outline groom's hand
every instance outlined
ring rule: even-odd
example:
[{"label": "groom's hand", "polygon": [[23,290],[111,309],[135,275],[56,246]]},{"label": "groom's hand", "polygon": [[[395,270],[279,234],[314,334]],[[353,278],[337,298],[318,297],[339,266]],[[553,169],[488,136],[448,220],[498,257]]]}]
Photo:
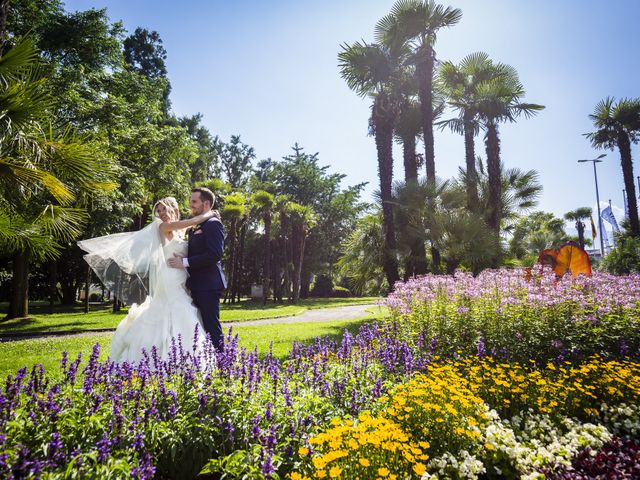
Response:
[{"label": "groom's hand", "polygon": [[173,268],[183,269],[185,268],[183,260],[183,256],[174,253],[174,257],[169,259],[168,261],[168,265]]}]

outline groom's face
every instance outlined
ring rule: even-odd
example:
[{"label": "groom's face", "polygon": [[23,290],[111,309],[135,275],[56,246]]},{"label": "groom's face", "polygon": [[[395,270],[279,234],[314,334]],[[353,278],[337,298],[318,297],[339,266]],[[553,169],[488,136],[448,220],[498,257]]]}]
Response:
[{"label": "groom's face", "polygon": [[209,202],[203,202],[200,195],[200,192],[193,192],[190,196],[190,208],[193,216],[201,214],[210,209]]}]

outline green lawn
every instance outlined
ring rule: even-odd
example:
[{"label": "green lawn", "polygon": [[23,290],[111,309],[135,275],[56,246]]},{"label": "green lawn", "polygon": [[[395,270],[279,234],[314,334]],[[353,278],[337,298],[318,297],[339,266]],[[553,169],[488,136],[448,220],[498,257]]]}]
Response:
[{"label": "green lawn", "polygon": [[[32,317],[25,319],[16,319],[0,323],[0,337],[6,333],[36,333],[78,331],[115,328],[126,314],[126,310],[113,314],[108,306],[92,305],[89,314],[83,314],[82,306],[64,307],[56,306],[53,314],[48,314],[48,305],[43,302],[35,302],[30,306]],[[308,309],[326,308],[347,305],[374,303],[378,298],[366,298],[333,298],[325,299],[317,298],[301,300],[300,305],[280,304],[269,303],[264,307],[261,302],[245,300],[235,304],[222,304],[221,309],[221,322],[234,322],[299,315]],[[0,312],[6,309],[6,304],[0,304]]]},{"label": "green lawn", "polygon": [[[102,351],[101,355],[102,359],[107,358],[112,332],[84,334],[67,337],[50,337],[26,340],[0,342],[0,379],[16,372],[20,368],[26,366],[30,369],[34,364],[41,364],[54,377],[58,376],[61,353],[67,351],[71,359],[75,358],[79,352],[83,351],[83,358],[87,359],[95,343],[100,343]],[[355,333],[361,324],[379,317],[378,309],[372,309],[369,316],[359,319],[330,322],[320,322],[289,324],[272,324],[260,326],[241,326],[232,330],[239,335],[240,344],[249,349],[257,347],[260,354],[268,353],[272,341],[274,355],[282,359],[288,355],[294,340],[308,342],[319,336],[329,336],[339,341],[345,328]],[[223,327],[225,333],[229,330]]]}]

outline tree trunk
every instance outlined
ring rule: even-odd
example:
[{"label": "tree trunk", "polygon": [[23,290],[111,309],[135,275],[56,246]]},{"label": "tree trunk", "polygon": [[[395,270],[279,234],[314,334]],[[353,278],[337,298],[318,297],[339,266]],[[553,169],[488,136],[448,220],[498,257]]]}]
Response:
[{"label": "tree trunk", "polygon": [[303,224],[295,224],[292,229],[292,256],[294,271],[292,281],[292,303],[299,304],[300,292],[301,274],[304,255],[304,250],[306,237],[306,233]]},{"label": "tree trunk", "polygon": [[57,261],[53,260],[49,262],[49,314],[54,314],[54,307],[57,291]]},{"label": "tree trunk", "polygon": [[[225,291],[224,302],[225,304],[229,299],[235,280],[235,275],[236,231],[237,219],[232,219],[230,228],[229,237],[229,248],[228,252],[229,252],[228,272],[227,277],[229,280],[229,288]],[[231,296],[231,301],[233,304],[233,296]]]},{"label": "tree trunk", "polygon": [[235,295],[238,302],[240,302],[241,297],[240,292],[243,268],[244,258],[244,253],[247,227],[246,218],[245,218],[242,225],[240,234],[239,245],[239,251],[237,263],[236,279],[235,286]]},{"label": "tree trunk", "polygon": [[416,65],[416,73],[418,77],[419,92],[420,104],[423,122],[423,133],[425,153],[425,161],[427,181],[435,185],[435,153],[434,149],[433,116],[433,82],[434,54],[433,49],[430,48],[425,59]]},{"label": "tree trunk", "polygon": [[[301,277],[300,290],[300,298],[305,299],[309,298],[310,294],[310,287],[312,280],[313,276],[312,272],[308,271],[307,267],[308,263],[303,261]],[[306,244],[305,247],[306,250]]]},{"label": "tree trunk", "polygon": [[29,313],[28,306],[29,282],[28,283],[29,273],[29,251],[14,253],[12,271],[12,284],[9,306],[9,311],[5,319],[28,317]]},{"label": "tree trunk", "polygon": [[116,278],[116,280],[113,292],[113,300],[112,313],[116,313],[120,311],[121,305],[121,304],[118,298],[118,295],[120,287],[121,279],[119,274]]},{"label": "tree trunk", "polygon": [[497,235],[500,233],[500,224],[502,217],[502,185],[500,159],[500,152],[499,139],[497,125],[493,123],[489,123],[487,129],[486,138],[485,138],[487,161],[487,169],[489,185],[489,225]]},{"label": "tree trunk", "polygon": [[[405,262],[404,281],[415,275],[422,275],[427,273],[426,251],[424,246],[424,242],[420,238],[412,242],[410,256]],[[412,135],[403,138],[403,154],[405,174],[405,182],[408,184],[412,182],[417,183],[418,179],[416,145],[416,138]]]},{"label": "tree trunk", "polygon": [[437,274],[441,273],[441,256],[439,251],[435,246],[434,248],[433,243],[431,247],[432,265],[432,273]]},{"label": "tree trunk", "polygon": [[271,212],[268,211],[264,213],[265,237],[264,253],[263,272],[263,305],[266,305],[267,300],[269,293],[269,288],[271,273],[271,241],[270,237],[271,231]]},{"label": "tree trunk", "polygon": [[393,211],[391,203],[392,197],[393,158],[392,154],[394,117],[389,112],[393,106],[384,105],[384,97],[381,93],[375,100],[372,115],[372,120],[375,131],[375,139],[377,151],[378,165],[383,216],[384,245],[383,258],[383,268],[386,276],[390,291],[394,288],[395,283],[399,280],[398,267],[396,256],[396,236]]},{"label": "tree trunk", "polygon": [[418,177],[416,153],[416,138],[412,135],[407,135],[403,140],[403,155],[405,175],[405,182],[417,181]]},{"label": "tree trunk", "polygon": [[86,267],[85,286],[84,310],[85,314],[89,313],[89,295],[91,276],[91,268],[88,264]]},{"label": "tree trunk", "polygon": [[4,49],[6,37],[6,25],[8,9],[9,4],[9,0],[0,0],[0,55],[4,54]]},{"label": "tree trunk", "polygon": [[584,249],[585,245],[584,236],[585,225],[582,221],[578,220],[577,220],[576,224],[576,228],[578,233],[579,242],[580,246]]},{"label": "tree trunk", "polygon": [[475,149],[474,132],[473,127],[467,119],[465,118],[464,131],[466,170],[467,205],[469,212],[478,212],[479,208],[478,185],[478,179],[475,161]]},{"label": "tree trunk", "polygon": [[631,234],[634,237],[640,237],[640,224],[638,216],[638,211],[635,186],[634,183],[632,157],[629,137],[626,133],[621,132],[618,137],[618,146],[621,157],[621,164],[627,200],[628,215]]}]

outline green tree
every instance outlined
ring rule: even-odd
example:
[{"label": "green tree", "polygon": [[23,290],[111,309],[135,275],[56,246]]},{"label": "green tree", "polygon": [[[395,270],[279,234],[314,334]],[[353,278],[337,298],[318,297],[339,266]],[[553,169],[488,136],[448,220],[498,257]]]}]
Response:
[{"label": "green tree", "polygon": [[392,207],[393,155],[392,157],[393,134],[399,111],[400,93],[397,87],[402,84],[402,78],[405,73],[402,65],[406,56],[406,50],[402,45],[389,46],[382,44],[369,44],[357,42],[351,45],[343,45],[339,57],[341,74],[349,87],[359,95],[373,97],[373,102],[369,124],[376,143],[385,242],[383,251],[384,259],[384,269],[390,289],[399,278],[396,254],[396,234]]},{"label": "green tree", "polygon": [[228,256],[227,269],[228,287],[225,297],[225,302],[228,298],[234,304],[239,298],[240,280],[242,269],[242,254],[244,246],[244,233],[246,233],[247,211],[247,206],[248,200],[243,192],[236,191],[224,196],[223,202],[223,206],[221,211],[223,219],[227,222],[228,226],[226,230],[227,236],[227,246]]},{"label": "green tree", "polygon": [[[534,170],[524,171],[518,168],[506,168],[501,163],[499,169],[501,181],[500,191],[501,195],[502,214],[500,227],[501,231],[510,232],[521,215],[528,212],[537,205],[537,200],[542,190],[538,172]],[[478,187],[480,203],[480,210],[490,227],[493,202],[491,194],[491,181],[485,164],[479,157],[475,168],[478,175]],[[463,183],[466,173],[464,169],[460,169],[459,183]]]},{"label": "green tree", "polygon": [[287,206],[287,214],[289,218],[289,223],[291,227],[291,255],[293,267],[292,278],[292,303],[297,304],[299,303],[300,294],[301,276],[306,240],[310,230],[315,226],[316,220],[316,215],[310,207],[293,202],[289,202]]},{"label": "green tree", "polygon": [[532,117],[545,106],[520,102],[525,93],[524,88],[520,82],[516,70],[504,64],[501,75],[484,82],[478,85],[479,109],[479,114],[485,133],[485,142],[487,161],[487,168],[489,187],[489,224],[498,236],[505,211],[504,198],[502,192],[502,170],[500,154],[500,141],[498,127],[501,122],[515,122],[519,116],[523,115],[527,118]]},{"label": "green tree", "polygon": [[585,239],[584,235],[585,225],[584,220],[590,219],[592,214],[592,209],[588,207],[582,207],[575,210],[566,213],[564,216],[566,220],[575,222],[575,226],[578,234],[578,242],[583,249],[585,246]]},{"label": "green tree", "polygon": [[640,274],[640,238],[634,237],[631,233],[630,223],[628,219],[622,222],[622,231],[619,233],[614,233],[615,237],[615,247],[602,260],[600,264],[600,268],[605,271],[618,275]]},{"label": "green tree", "polygon": [[358,220],[354,228],[343,243],[341,249],[343,253],[337,263],[340,274],[346,277],[353,292],[359,295],[371,294],[376,295],[383,294],[388,289],[383,268],[384,259],[383,255],[384,245],[384,239],[382,225],[382,212],[378,211],[364,216]]},{"label": "green tree", "polygon": [[[158,32],[154,31],[150,31],[145,28],[137,27],[133,34],[124,39],[123,48],[124,60],[129,67],[135,71],[148,78],[155,79],[166,79],[167,75],[166,63],[167,53],[163,46],[162,40]],[[171,87],[170,82],[166,81],[161,83],[163,89],[162,93],[163,101],[163,110],[165,115],[169,116],[170,104],[169,96],[171,91]]]},{"label": "green tree", "polygon": [[273,210],[275,201],[274,195],[264,190],[258,190],[252,196],[250,201],[257,213],[260,217],[264,227],[264,248],[262,276],[263,294],[263,305],[266,305],[267,299],[269,295],[271,274],[271,230]]},{"label": "green tree", "polygon": [[415,67],[415,73],[418,83],[423,125],[423,135],[425,150],[425,160],[427,180],[435,183],[435,157],[433,128],[434,120],[434,91],[433,84],[436,55],[434,48],[438,31],[444,28],[453,26],[459,22],[462,16],[461,10],[443,6],[431,0],[398,0],[392,8],[391,12],[380,20],[376,26],[376,40],[387,45],[407,45],[411,51],[409,60]]},{"label": "green tree", "polygon": [[509,251],[512,256],[520,260],[525,260],[524,264],[532,264],[543,249],[558,248],[563,244],[567,237],[564,227],[564,220],[557,218],[551,213],[536,211],[522,217],[515,223],[509,243]]},{"label": "green tree", "polygon": [[493,63],[485,52],[477,52],[465,56],[458,65],[449,61],[443,62],[438,69],[438,88],[445,96],[449,105],[458,112],[458,117],[440,122],[441,127],[449,127],[452,131],[464,135],[466,172],[467,205],[470,211],[478,211],[479,201],[477,189],[477,173],[475,167],[476,158],[475,149],[475,137],[478,133],[480,128],[478,87],[481,83],[498,77],[506,73],[503,65]]},{"label": "green tree", "polygon": [[300,145],[294,144],[291,154],[283,157],[279,162],[262,162],[263,170],[257,174],[263,178],[261,182],[253,182],[278,194],[286,196],[292,201],[311,208],[316,213],[316,224],[307,237],[305,244],[305,255],[302,267],[300,295],[305,298],[309,295],[312,278],[318,275],[325,275],[333,280],[333,267],[340,255],[339,245],[354,226],[355,221],[364,208],[359,199],[364,183],[344,188],[340,185],[345,175],[328,173],[329,165],[321,166],[318,152],[312,154],[306,153]]},{"label": "green tree", "polygon": [[47,80],[40,75],[38,53],[30,39],[25,39],[0,58],[0,187],[1,192],[0,213],[3,234],[0,238],[4,253],[13,256],[13,279],[8,318],[28,316],[28,279],[30,262],[34,259],[42,260],[55,258],[60,252],[62,242],[77,238],[86,219],[83,211],[72,207],[72,201],[95,190],[112,188],[107,181],[111,171],[109,164],[91,148],[86,138],[79,137],[67,126],[61,123],[52,124],[54,102],[48,89]]},{"label": "green tree", "polygon": [[[454,182],[436,180],[435,183],[425,180],[417,182],[398,183],[394,191],[399,216],[407,216],[407,228],[401,231],[399,245],[406,245],[401,251],[403,256],[412,251],[410,247],[414,242],[430,242],[439,253],[437,257],[432,257],[432,262],[443,261],[449,274],[462,265],[476,273],[492,264],[500,249],[496,239],[481,216],[466,209],[466,197],[463,186]],[[439,266],[432,266],[432,270],[441,270]],[[405,265],[410,263],[405,260]]]},{"label": "green tree", "polygon": [[138,27],[133,34],[129,35],[123,42],[124,52],[124,58],[127,64],[132,68],[144,75],[151,78],[162,77],[166,77],[167,71],[165,62],[167,57],[167,53],[163,46],[162,40],[157,31],[150,31],[144,28]]},{"label": "green tree", "polygon": [[608,97],[597,104],[593,114],[589,115],[596,129],[594,132],[585,134],[594,148],[606,148],[612,150],[617,147],[620,153],[620,158],[626,195],[631,236],[640,237],[640,224],[638,214],[636,191],[634,183],[633,166],[631,151],[631,143],[637,143],[640,136],[640,99],[621,99],[617,103],[613,97]]},{"label": "green tree", "polygon": [[208,129],[201,124],[202,119],[202,115],[198,113],[194,115],[181,117],[178,121],[181,126],[185,128],[191,139],[195,141],[197,145],[197,157],[191,167],[191,182],[194,184],[215,177],[220,177],[221,173],[218,157],[218,141],[217,137],[213,137]]},{"label": "green tree", "polygon": [[223,173],[227,182],[231,185],[233,189],[244,189],[248,184],[251,171],[252,162],[255,158],[255,153],[254,148],[242,142],[239,135],[232,135],[229,143],[220,143],[218,153]]}]

